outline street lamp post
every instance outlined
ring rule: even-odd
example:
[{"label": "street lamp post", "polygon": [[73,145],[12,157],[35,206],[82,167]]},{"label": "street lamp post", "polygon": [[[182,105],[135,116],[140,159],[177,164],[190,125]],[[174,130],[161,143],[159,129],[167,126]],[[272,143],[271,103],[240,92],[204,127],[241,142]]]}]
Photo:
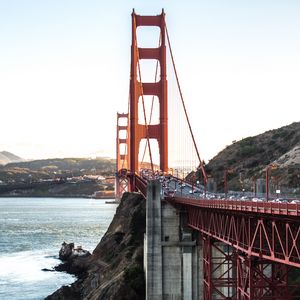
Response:
[{"label": "street lamp post", "polygon": [[269,174],[270,166],[271,165],[267,166],[266,171],[266,199],[268,202],[269,198]]},{"label": "street lamp post", "polygon": [[266,168],[266,199],[268,202],[269,198],[269,173],[270,169],[275,170],[278,168],[278,165],[274,163],[269,165]]},{"label": "street lamp post", "polygon": [[225,200],[227,197],[228,189],[228,185],[227,180],[228,170],[226,169],[224,173],[224,188]]},{"label": "street lamp post", "polygon": [[257,190],[256,183],[256,179],[254,176],[253,181],[253,186],[254,184],[253,189],[254,193],[254,197],[257,197]]}]

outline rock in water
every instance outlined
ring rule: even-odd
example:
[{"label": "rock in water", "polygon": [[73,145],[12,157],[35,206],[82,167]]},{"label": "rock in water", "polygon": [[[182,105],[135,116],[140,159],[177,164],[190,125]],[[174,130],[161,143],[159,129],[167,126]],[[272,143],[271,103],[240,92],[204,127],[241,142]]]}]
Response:
[{"label": "rock in water", "polygon": [[89,251],[85,250],[80,246],[75,247],[73,243],[69,243],[63,242],[61,248],[59,252],[59,258],[64,262],[54,267],[55,272],[56,271],[65,272],[76,275],[79,279],[80,278],[84,277],[87,270],[87,267],[91,254]]},{"label": "rock in water", "polygon": [[74,247],[74,243],[66,243],[65,240],[62,244],[61,248],[59,252],[59,259],[61,259],[63,261],[67,261],[71,256],[73,252]]},{"label": "rock in water", "polygon": [[81,245],[76,247],[75,248],[74,243],[69,243],[63,242],[61,248],[59,252],[59,258],[63,261],[68,261],[77,257],[86,257],[91,255],[89,251],[82,249]]}]

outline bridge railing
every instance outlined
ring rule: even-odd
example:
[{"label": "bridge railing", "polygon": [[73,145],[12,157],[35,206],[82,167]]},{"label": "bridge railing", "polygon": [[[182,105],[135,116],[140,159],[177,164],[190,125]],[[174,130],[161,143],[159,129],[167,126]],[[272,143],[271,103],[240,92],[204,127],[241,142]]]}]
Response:
[{"label": "bridge railing", "polygon": [[136,173],[133,180],[135,181],[135,186],[138,192],[139,191],[146,199],[147,191],[147,181],[138,175]]},{"label": "bridge railing", "polygon": [[245,201],[235,200],[223,200],[201,199],[193,199],[181,197],[168,197],[169,200],[179,204],[189,205],[199,207],[203,207],[215,209],[233,210],[236,211],[250,212],[264,214],[280,215],[293,216],[300,216],[300,204],[296,203],[288,203],[262,202]]}]

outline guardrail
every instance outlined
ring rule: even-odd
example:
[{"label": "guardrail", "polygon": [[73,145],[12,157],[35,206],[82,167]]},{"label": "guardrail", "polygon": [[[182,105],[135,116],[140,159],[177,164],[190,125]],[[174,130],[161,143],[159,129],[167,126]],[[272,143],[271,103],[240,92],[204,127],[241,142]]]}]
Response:
[{"label": "guardrail", "polygon": [[253,213],[268,214],[277,215],[296,216],[300,216],[300,204],[296,203],[285,203],[263,202],[244,201],[236,200],[225,200],[203,199],[193,199],[181,197],[167,197],[168,200],[175,203],[194,206],[214,209],[218,209],[238,211]]},{"label": "guardrail", "polygon": [[135,175],[134,178],[135,182],[135,186],[138,191],[146,198],[147,192],[147,181],[139,176],[137,175]]}]

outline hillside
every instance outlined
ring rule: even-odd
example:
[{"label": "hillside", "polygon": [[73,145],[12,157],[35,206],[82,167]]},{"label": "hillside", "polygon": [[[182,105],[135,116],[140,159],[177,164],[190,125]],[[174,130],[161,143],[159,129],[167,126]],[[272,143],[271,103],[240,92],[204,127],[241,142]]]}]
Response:
[{"label": "hillside", "polygon": [[52,179],[56,177],[61,178],[88,175],[110,175],[115,173],[115,162],[113,159],[99,158],[94,159],[80,158],[65,158],[63,159],[50,159],[38,160],[15,163],[10,163],[0,167],[0,180],[4,182],[14,182],[14,183],[30,181],[37,181],[43,179]]},{"label": "hillside", "polygon": [[19,162],[23,161],[23,159],[16,155],[7,151],[1,151],[0,154],[0,165],[4,165],[10,163]]},{"label": "hillside", "polygon": [[251,191],[254,179],[265,178],[265,170],[268,165],[272,164],[276,166],[270,172],[270,179],[275,185],[287,188],[294,188],[300,186],[300,122],[296,122],[286,126],[265,132],[259,135],[245,138],[228,146],[212,159],[209,162],[205,167],[209,176],[213,177],[217,184],[218,190],[222,190],[224,182],[224,176],[225,170],[229,170],[228,179],[229,189],[240,190],[242,188]]},{"label": "hillside", "polygon": [[108,178],[114,176],[115,170],[115,160],[104,158],[91,159],[83,158],[66,158],[64,159],[50,159],[30,161],[15,163],[10,163],[0,167],[0,196],[25,196],[54,197],[70,197],[79,196],[84,197],[93,195],[96,191],[113,190],[113,180]]}]

